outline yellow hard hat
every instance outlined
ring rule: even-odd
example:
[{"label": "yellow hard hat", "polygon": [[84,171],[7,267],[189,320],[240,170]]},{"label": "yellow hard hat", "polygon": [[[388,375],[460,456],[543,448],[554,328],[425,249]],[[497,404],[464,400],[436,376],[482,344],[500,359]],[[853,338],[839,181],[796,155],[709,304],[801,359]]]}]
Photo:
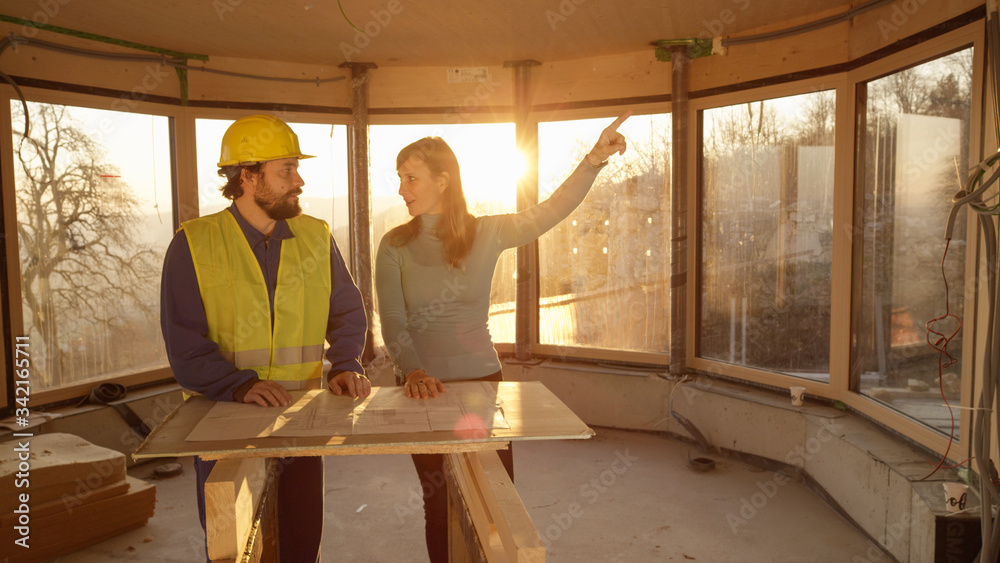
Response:
[{"label": "yellow hard hat", "polygon": [[313,155],[305,155],[300,151],[298,137],[285,122],[271,115],[254,115],[241,118],[232,123],[225,133],[222,140],[219,167],[288,158],[313,158]]}]

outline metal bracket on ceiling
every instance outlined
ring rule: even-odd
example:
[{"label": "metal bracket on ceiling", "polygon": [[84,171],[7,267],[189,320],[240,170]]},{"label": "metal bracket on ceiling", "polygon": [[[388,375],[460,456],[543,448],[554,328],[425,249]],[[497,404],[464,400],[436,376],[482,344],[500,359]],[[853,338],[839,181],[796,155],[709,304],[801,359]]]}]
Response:
[{"label": "metal bracket on ceiling", "polygon": [[663,62],[669,62],[671,59],[671,51],[673,47],[687,46],[686,55],[690,59],[703,57],[718,53],[714,47],[716,42],[711,38],[692,38],[690,39],[677,39],[659,40],[652,43],[655,48],[655,55],[657,60]]}]

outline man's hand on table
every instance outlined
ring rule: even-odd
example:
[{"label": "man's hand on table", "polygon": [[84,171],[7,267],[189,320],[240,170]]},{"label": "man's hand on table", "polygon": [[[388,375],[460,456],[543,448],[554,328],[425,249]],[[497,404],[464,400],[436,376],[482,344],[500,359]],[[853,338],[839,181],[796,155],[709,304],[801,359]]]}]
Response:
[{"label": "man's hand on table", "polygon": [[432,398],[436,398],[440,392],[444,392],[445,388],[442,382],[438,379],[427,374],[422,369],[418,369],[407,374],[404,384],[404,392],[407,397],[423,399]]},{"label": "man's hand on table", "polygon": [[261,380],[254,384],[245,394],[243,398],[243,403],[255,403],[262,407],[277,406],[287,406],[292,404],[292,397],[284,387],[275,381],[267,380]]},{"label": "man's hand on table", "polygon": [[346,393],[353,398],[366,398],[371,392],[371,381],[364,375],[348,371],[343,371],[331,377],[329,381],[329,388],[335,395],[340,396]]}]

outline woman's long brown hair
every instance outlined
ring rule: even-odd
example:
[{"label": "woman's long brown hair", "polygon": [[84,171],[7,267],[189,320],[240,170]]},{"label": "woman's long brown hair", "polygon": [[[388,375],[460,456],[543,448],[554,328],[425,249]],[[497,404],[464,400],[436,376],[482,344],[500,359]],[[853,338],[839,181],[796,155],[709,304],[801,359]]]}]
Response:
[{"label": "woman's long brown hair", "polygon": [[[460,268],[463,260],[470,253],[475,237],[475,217],[468,212],[467,205],[462,186],[459,164],[456,155],[444,140],[437,136],[423,138],[403,148],[396,157],[397,171],[412,155],[420,158],[428,167],[434,175],[448,174],[448,184],[443,194],[443,207],[442,216],[436,227],[436,234],[442,241],[446,261],[454,268]],[[417,215],[408,222],[393,229],[388,234],[388,243],[396,247],[405,246],[419,234],[421,225],[421,216]]]}]

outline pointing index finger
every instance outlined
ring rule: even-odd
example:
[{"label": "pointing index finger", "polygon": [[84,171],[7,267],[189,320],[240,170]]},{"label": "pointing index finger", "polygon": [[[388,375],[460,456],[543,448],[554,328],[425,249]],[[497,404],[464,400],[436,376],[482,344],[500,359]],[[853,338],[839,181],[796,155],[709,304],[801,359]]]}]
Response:
[{"label": "pointing index finger", "polygon": [[607,131],[617,131],[618,127],[628,119],[632,114],[632,110],[628,110],[617,118],[612,124],[608,126]]}]

